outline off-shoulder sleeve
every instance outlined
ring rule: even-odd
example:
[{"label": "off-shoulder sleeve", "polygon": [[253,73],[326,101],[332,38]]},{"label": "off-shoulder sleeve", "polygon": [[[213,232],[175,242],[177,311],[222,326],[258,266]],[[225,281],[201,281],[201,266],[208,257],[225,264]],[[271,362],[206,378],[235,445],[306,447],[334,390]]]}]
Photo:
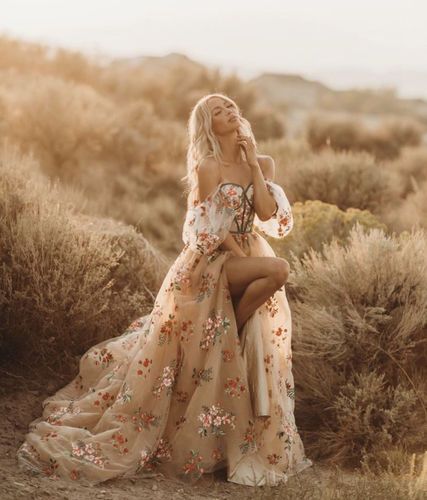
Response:
[{"label": "off-shoulder sleeve", "polygon": [[261,221],[255,213],[254,226],[265,235],[275,238],[283,238],[293,229],[293,218],[291,206],[285,193],[282,187],[272,181],[266,180],[267,188],[274,198],[276,202],[276,209],[273,215],[267,221]]},{"label": "off-shoulder sleeve", "polygon": [[210,255],[225,239],[232,224],[236,209],[232,199],[225,194],[219,185],[206,199],[195,206],[187,210],[182,233],[182,239],[185,244],[189,246],[191,250],[201,255]]}]

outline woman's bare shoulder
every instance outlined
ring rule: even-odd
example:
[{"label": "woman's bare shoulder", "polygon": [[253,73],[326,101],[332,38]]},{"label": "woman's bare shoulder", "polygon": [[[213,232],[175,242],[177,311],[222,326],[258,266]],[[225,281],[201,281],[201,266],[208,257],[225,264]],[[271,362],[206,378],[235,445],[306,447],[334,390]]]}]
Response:
[{"label": "woman's bare shoulder", "polygon": [[197,170],[199,178],[199,180],[206,180],[213,182],[218,181],[219,183],[220,177],[220,170],[219,165],[216,159],[212,156],[206,156],[199,162]]},{"label": "woman's bare shoulder", "polygon": [[219,166],[217,161],[212,157],[206,157],[201,160],[198,166],[197,172],[198,180],[198,185],[200,200],[204,200],[207,196],[210,193],[217,187],[221,179]]}]

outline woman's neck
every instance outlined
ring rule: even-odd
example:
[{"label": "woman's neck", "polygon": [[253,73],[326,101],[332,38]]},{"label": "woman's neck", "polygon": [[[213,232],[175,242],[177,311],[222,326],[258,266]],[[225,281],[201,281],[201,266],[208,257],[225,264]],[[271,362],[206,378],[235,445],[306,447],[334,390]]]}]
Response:
[{"label": "woman's neck", "polygon": [[243,160],[241,152],[241,148],[237,141],[237,132],[233,130],[233,133],[226,136],[219,137],[218,140],[220,144],[224,163],[233,164],[239,164],[243,163]]}]

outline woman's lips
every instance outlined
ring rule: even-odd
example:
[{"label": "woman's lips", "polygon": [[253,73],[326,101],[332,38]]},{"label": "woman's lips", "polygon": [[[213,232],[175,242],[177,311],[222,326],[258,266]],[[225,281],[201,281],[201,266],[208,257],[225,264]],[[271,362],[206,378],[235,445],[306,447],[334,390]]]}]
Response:
[{"label": "woman's lips", "polygon": [[230,118],[229,121],[230,122],[234,120],[237,120],[237,116],[234,116]]}]

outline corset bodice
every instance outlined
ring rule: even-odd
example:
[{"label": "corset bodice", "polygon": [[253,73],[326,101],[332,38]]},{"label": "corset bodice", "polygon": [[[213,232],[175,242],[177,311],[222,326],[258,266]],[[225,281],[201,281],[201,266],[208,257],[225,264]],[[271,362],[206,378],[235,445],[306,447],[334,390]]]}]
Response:
[{"label": "corset bodice", "polygon": [[221,184],[221,188],[224,192],[236,212],[230,229],[230,233],[238,233],[240,234],[252,232],[254,218],[255,212],[253,204],[253,184],[251,183],[245,188],[239,184],[231,182],[225,182]]}]

